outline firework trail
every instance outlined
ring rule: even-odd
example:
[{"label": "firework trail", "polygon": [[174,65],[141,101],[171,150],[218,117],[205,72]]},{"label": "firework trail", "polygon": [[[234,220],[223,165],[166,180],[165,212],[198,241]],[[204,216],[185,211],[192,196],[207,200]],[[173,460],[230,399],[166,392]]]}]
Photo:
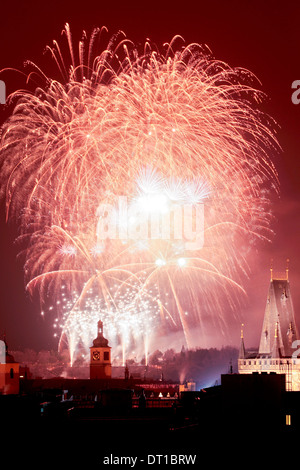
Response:
[{"label": "firework trail", "polygon": [[[203,326],[207,315],[219,329],[225,329],[224,301],[235,310],[236,292],[241,292],[240,279],[246,272],[249,247],[257,239],[269,239],[271,218],[270,199],[278,189],[277,173],[270,157],[278,148],[274,132],[274,121],[258,109],[265,96],[254,87],[255,77],[244,69],[233,69],[223,62],[215,60],[208,48],[197,44],[184,45],[181,37],[177,36],[160,52],[147,41],[142,52],[120,32],[105,42],[106,28],[96,29],[89,38],[84,34],[77,52],[73,46],[70,29],[67,24],[64,30],[68,48],[66,53],[56,41],[49,49],[61,78],[52,80],[34,64],[29,63],[28,82],[38,81],[34,91],[16,91],[8,101],[14,109],[2,128],[0,151],[1,155],[1,193],[6,201],[6,217],[18,222],[27,288],[31,294],[38,293],[42,305],[59,300],[63,284],[70,299],[68,314],[61,312],[63,334],[72,345],[72,358],[80,340],[89,345],[93,336],[75,333],[84,326],[98,323],[94,314],[87,315],[86,296],[90,289],[97,289],[97,312],[116,326],[127,320],[132,335],[137,339],[139,329],[149,316],[148,308],[143,308],[143,302],[148,302],[151,289],[156,290],[151,301],[164,330],[181,328],[188,345],[191,328]],[[144,217],[168,217],[174,208],[204,206],[204,226],[196,229],[205,238],[202,245],[189,250],[185,237],[143,236],[128,236],[130,225]],[[109,223],[127,236],[104,236],[99,227],[106,221],[102,207],[111,208]],[[126,289],[135,293],[121,315],[119,305]],[[150,337],[158,330],[147,323]],[[128,202],[125,210],[119,205],[122,197]],[[195,214],[190,213],[191,223],[195,223]]]}]

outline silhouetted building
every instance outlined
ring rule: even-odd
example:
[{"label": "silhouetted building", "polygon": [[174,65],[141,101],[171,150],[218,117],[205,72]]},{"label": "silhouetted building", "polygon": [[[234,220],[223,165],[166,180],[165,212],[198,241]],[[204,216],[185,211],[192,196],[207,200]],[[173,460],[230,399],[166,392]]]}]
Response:
[{"label": "silhouetted building", "polygon": [[285,395],[289,392],[285,392],[285,377],[281,374],[274,374],[254,373],[252,374],[226,374],[221,376],[222,402],[222,416],[227,429],[236,432],[243,429],[243,433],[249,432],[261,433],[262,436],[265,433],[283,430],[285,425],[284,406]]}]

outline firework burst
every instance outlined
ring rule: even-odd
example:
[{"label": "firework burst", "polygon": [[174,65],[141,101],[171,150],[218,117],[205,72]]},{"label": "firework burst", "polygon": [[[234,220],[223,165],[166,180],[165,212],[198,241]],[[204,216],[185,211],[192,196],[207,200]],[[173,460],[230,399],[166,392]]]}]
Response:
[{"label": "firework burst", "polygon": [[[76,53],[73,47],[70,29],[66,24],[65,32],[70,64],[56,41],[50,50],[62,79],[50,79],[34,63],[28,77],[41,80],[34,92],[18,91],[9,98],[15,109],[2,128],[1,147],[1,191],[6,200],[6,216],[18,221],[24,257],[25,274],[28,291],[39,293],[41,304],[60,297],[62,284],[69,291],[69,312],[62,312],[63,332],[75,352],[78,341],[88,343],[92,340],[83,325],[96,324],[99,314],[118,329],[124,345],[124,321],[129,325],[130,334],[137,339],[144,318],[149,336],[157,330],[157,322],[146,323],[144,302],[149,301],[150,290],[155,289],[151,302],[165,328],[181,329],[189,346],[190,329],[203,324],[207,314],[220,329],[225,329],[224,300],[234,308],[236,291],[241,292],[240,277],[247,267],[246,247],[256,238],[270,238],[270,192],[278,191],[278,178],[270,157],[277,149],[273,121],[258,109],[264,95],[254,88],[255,76],[242,69],[234,69],[214,59],[208,49],[197,44],[184,45],[178,35],[160,53],[147,41],[141,53],[121,32],[109,39],[101,51],[96,46],[106,33],[105,28],[95,30],[89,40],[85,33]],[[174,207],[204,206],[204,225],[197,229],[205,239],[202,245],[189,250],[185,237],[153,236],[135,237],[128,235],[128,227],[145,215],[168,216]],[[102,207],[110,207],[115,226],[128,236],[103,237],[98,228],[104,218]],[[86,294],[97,287],[93,309],[86,306]],[[130,302],[121,310],[125,289],[129,289]],[[125,211],[117,204],[123,196],[128,204]],[[171,319],[167,327],[164,318]]]}]

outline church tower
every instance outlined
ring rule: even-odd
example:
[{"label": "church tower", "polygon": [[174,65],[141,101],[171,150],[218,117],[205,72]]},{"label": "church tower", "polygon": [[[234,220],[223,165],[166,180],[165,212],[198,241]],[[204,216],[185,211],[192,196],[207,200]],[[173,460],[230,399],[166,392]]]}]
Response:
[{"label": "church tower", "polygon": [[241,336],[241,343],[238,364],[239,373],[277,373],[286,375],[286,389],[300,391],[300,356],[297,352],[297,348],[300,343],[295,318],[288,275],[288,264],[285,273],[274,275],[272,266],[271,269],[271,275],[267,298],[258,352],[246,353],[244,345],[243,332]]},{"label": "church tower", "polygon": [[288,276],[288,266],[284,275],[277,275],[274,279],[273,270],[271,267],[271,276],[263,324],[260,341],[259,350],[260,355],[270,354],[277,347],[273,343],[278,343],[279,352],[283,357],[292,355],[295,350],[292,345],[294,341],[298,339],[298,334],[295,321],[294,310],[292,301]]},{"label": "church tower", "polygon": [[102,321],[98,321],[98,336],[94,339],[93,344],[90,348],[90,379],[111,379],[111,348],[108,344],[108,340],[103,336],[103,325]]}]

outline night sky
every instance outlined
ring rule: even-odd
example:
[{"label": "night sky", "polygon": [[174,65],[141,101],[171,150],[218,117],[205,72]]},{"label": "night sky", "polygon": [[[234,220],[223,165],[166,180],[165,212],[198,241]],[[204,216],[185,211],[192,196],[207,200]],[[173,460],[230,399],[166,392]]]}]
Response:
[{"label": "night sky", "polygon": [[[300,136],[300,106],[292,103],[292,82],[300,79],[300,30],[299,23],[300,5],[298,1],[277,2],[256,0],[242,1],[227,1],[219,0],[210,2],[196,1],[172,2],[163,0],[147,2],[137,1],[91,1],[77,2],[63,1],[41,2],[36,0],[22,1],[18,0],[1,4],[0,31],[0,68],[11,67],[22,69],[24,60],[31,60],[46,69],[49,75],[56,68],[49,55],[44,54],[45,46],[61,38],[61,32],[66,22],[70,24],[75,44],[79,40],[83,29],[90,33],[95,26],[106,26],[111,35],[121,29],[133,42],[143,44],[147,38],[160,45],[171,40],[174,35],[180,34],[188,44],[194,42],[208,45],[216,58],[224,61],[231,65],[246,68],[256,75],[261,82],[261,89],[270,97],[264,106],[266,111],[273,116],[280,126],[278,138],[283,150],[281,155],[274,157],[281,184],[281,196],[274,204],[275,222],[273,226],[276,234],[272,244],[262,245],[254,251],[251,260],[252,275],[244,284],[248,293],[248,300],[239,315],[245,325],[245,346],[258,346],[270,274],[270,258],[274,259],[274,270],[285,270],[286,258],[290,259],[290,280],[297,322],[300,327],[300,273],[299,250],[300,167],[299,162]],[[39,306],[32,304],[25,294],[22,267],[16,260],[16,250],[13,244],[14,228],[5,226],[3,204],[1,208],[1,232],[0,335],[5,332],[10,349],[34,348],[39,349],[56,348],[56,342],[53,338],[52,319],[42,319],[39,314]],[[16,73],[7,73],[0,77],[6,84],[8,94],[25,84]],[[232,345],[239,345],[240,321],[232,317]],[[223,346],[225,341],[217,336],[213,339],[215,348]],[[4,107],[0,105],[0,118],[5,119]]]}]

